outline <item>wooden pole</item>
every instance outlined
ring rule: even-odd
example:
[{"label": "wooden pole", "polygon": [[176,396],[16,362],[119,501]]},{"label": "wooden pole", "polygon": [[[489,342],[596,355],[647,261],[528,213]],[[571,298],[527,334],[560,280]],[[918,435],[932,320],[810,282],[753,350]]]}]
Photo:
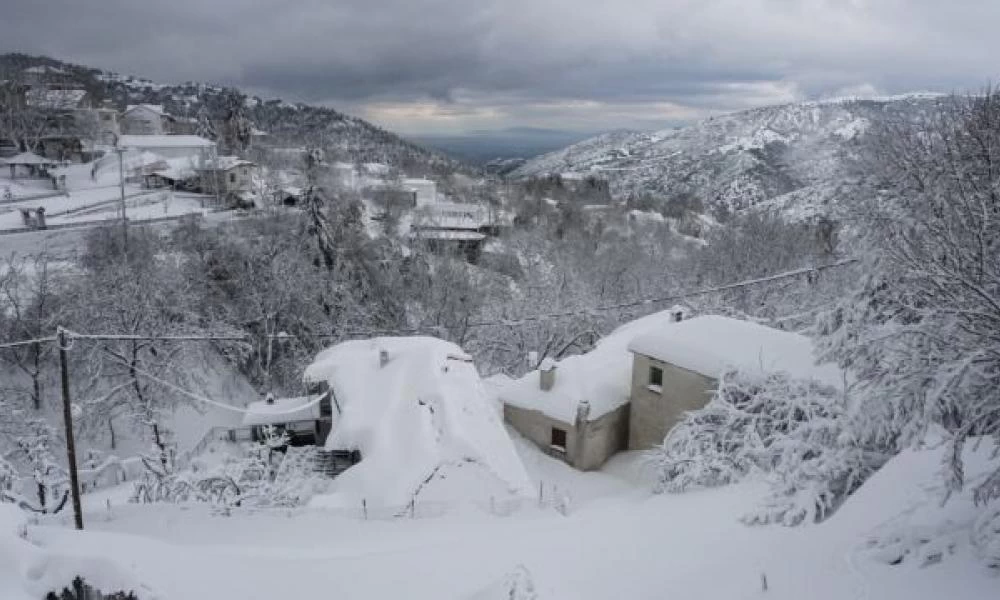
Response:
[{"label": "wooden pole", "polygon": [[59,348],[60,370],[67,455],[75,523],[76,530],[83,530],[83,523],[79,481],[77,466],[75,445],[72,420],[72,410],[70,396],[67,357],[67,342],[65,330],[60,326],[57,330],[57,341]]}]

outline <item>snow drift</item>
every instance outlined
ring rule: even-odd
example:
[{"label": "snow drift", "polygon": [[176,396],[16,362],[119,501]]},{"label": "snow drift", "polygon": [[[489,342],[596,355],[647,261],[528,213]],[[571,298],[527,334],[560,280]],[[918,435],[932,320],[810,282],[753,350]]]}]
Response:
[{"label": "snow drift", "polygon": [[457,345],[430,337],[383,338],[344,342],[321,352],[305,372],[306,382],[327,382],[335,396],[334,427],[325,444],[328,450],[360,450],[362,460],[335,479],[328,495],[314,498],[314,505],[354,505],[365,499],[369,504],[404,505],[412,500],[424,500],[443,490],[447,499],[480,499],[499,494],[523,495],[529,493],[528,477],[469,357]]},{"label": "snow drift", "polygon": [[102,557],[103,553],[97,543],[90,547],[85,556],[55,553],[31,543],[26,514],[12,504],[0,504],[0,598],[7,600],[35,600],[52,591],[58,591],[69,586],[75,577],[80,576],[89,584],[108,592],[123,590],[138,592],[143,599],[156,600],[161,597],[146,586],[140,584],[132,574],[117,564]]}]

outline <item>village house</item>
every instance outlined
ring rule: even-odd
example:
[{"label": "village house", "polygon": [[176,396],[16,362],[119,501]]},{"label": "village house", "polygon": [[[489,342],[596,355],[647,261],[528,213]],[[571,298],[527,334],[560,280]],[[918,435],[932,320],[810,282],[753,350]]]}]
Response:
[{"label": "village house", "polygon": [[416,206],[420,207],[429,205],[435,203],[437,199],[436,183],[432,180],[421,178],[408,178],[401,181],[401,188],[415,193]]},{"label": "village house", "polygon": [[120,124],[122,133],[129,135],[162,135],[170,132],[170,125],[175,118],[165,112],[162,105],[143,104],[128,105],[121,115]]},{"label": "village house", "polygon": [[220,156],[213,160],[203,163],[197,168],[199,175],[199,186],[204,193],[215,194],[225,199],[228,204],[246,202],[249,194],[253,191],[254,179],[257,172],[257,167],[255,163],[235,156]]},{"label": "village house", "polygon": [[253,441],[261,441],[265,438],[264,429],[272,426],[275,430],[285,433],[289,438],[289,444],[293,446],[315,445],[322,446],[332,428],[333,414],[330,393],[321,393],[302,397],[276,398],[270,394],[263,400],[250,403],[246,408],[242,424],[243,430],[248,430]]},{"label": "village house", "polygon": [[198,136],[190,135],[127,135],[118,137],[118,146],[124,149],[151,153],[166,159],[193,157],[202,160],[208,160],[215,152],[215,142]]},{"label": "village house", "polygon": [[803,336],[736,319],[717,316],[686,318],[687,310],[679,307],[628,323],[600,341],[591,352],[557,361],[546,360],[526,376],[502,386],[498,394],[503,404],[505,419],[513,429],[552,455],[581,470],[597,469],[612,455],[625,450],[646,450],[660,443],[685,412],[703,407],[717,388],[719,378],[729,369],[758,372],[787,372],[795,377],[815,379],[834,387],[843,387],[842,375],[835,367],[814,365],[812,341]]},{"label": "village house", "polygon": [[[444,202],[436,202],[431,204],[420,206],[414,211],[411,227],[411,237],[417,240],[423,240],[432,251],[454,249],[465,254],[470,262],[476,263],[485,241],[488,236],[497,234],[502,224],[499,212],[494,208],[479,204]],[[419,200],[415,199],[415,203],[419,205]]]}]

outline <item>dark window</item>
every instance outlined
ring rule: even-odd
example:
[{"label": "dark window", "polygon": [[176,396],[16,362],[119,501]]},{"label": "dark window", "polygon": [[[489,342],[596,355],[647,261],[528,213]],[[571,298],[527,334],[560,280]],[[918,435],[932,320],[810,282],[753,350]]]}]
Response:
[{"label": "dark window", "polygon": [[236,181],[236,174],[234,173],[230,173],[229,175],[229,179],[230,183],[235,183]]},{"label": "dark window", "polygon": [[551,431],[551,446],[565,451],[566,445],[567,434],[565,430],[553,427]]},{"label": "dark window", "polygon": [[649,372],[649,386],[655,386],[662,387],[663,381],[663,372],[661,368],[655,366],[651,366]]}]

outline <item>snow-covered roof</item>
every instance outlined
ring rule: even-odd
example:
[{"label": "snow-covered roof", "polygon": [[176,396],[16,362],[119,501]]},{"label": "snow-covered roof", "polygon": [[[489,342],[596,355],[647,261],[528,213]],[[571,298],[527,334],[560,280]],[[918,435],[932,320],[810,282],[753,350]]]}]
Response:
[{"label": "snow-covered roof", "polygon": [[533,371],[501,388],[498,394],[501,401],[509,405],[539,411],[552,418],[571,424],[575,420],[577,407],[582,400],[590,403],[590,419],[594,420],[629,402],[632,365],[632,357],[627,348],[634,338],[648,332],[673,326],[671,311],[661,311],[623,325],[598,342],[594,349],[583,355],[572,356],[559,361],[545,361],[545,367],[556,367],[554,386],[548,391],[540,390],[539,371]]},{"label": "snow-covered roof", "polygon": [[[455,344],[431,337],[387,337],[344,342],[321,352],[303,374],[308,382],[327,381],[342,412],[325,445],[329,449],[359,449],[363,460],[339,476],[332,484],[331,494],[348,503],[367,498],[368,503],[403,504],[409,501],[417,489],[432,478],[464,477],[473,472],[485,475],[509,493],[526,494],[530,488],[525,470],[470,358]],[[478,495],[483,490],[476,488],[467,491]]]},{"label": "snow-covered roof", "polygon": [[43,157],[31,152],[24,152],[5,159],[0,159],[0,163],[12,165],[38,165],[57,164],[58,161],[51,160]]},{"label": "snow-covered roof", "polygon": [[460,241],[479,241],[483,240],[487,237],[485,234],[474,231],[458,231],[443,229],[421,229],[413,232],[412,236],[418,239],[433,240]]},{"label": "snow-covered roof", "polygon": [[50,89],[42,87],[34,87],[25,92],[25,100],[28,105],[34,107],[53,110],[64,110],[78,108],[87,94],[86,90],[78,89]]},{"label": "snow-covered roof", "polygon": [[214,145],[212,141],[202,137],[194,135],[174,135],[166,134],[164,135],[121,135],[118,140],[119,146],[126,148],[208,148]]},{"label": "snow-covered roof", "polygon": [[318,395],[287,398],[275,398],[271,404],[264,400],[251,403],[247,406],[242,425],[247,426],[270,425],[300,421],[316,420],[320,417],[319,406],[322,395]]},{"label": "snow-covered roof", "polygon": [[210,161],[205,164],[203,169],[210,170],[217,166],[218,170],[227,171],[236,167],[245,165],[250,166],[256,165],[252,161],[246,160],[236,156],[219,156],[214,161]]},{"label": "snow-covered roof", "polygon": [[751,372],[786,372],[794,377],[815,379],[836,387],[843,387],[843,373],[833,365],[816,365],[812,340],[802,335],[782,331],[747,321],[714,315],[691,318],[644,334],[633,339],[627,347],[630,351],[648,356],[709,377],[717,378],[730,368]]},{"label": "snow-covered roof", "polygon": [[423,206],[414,212],[412,227],[416,229],[458,229],[475,230],[491,224],[491,216],[488,208],[482,205],[469,203],[440,202]]},{"label": "snow-covered roof", "polygon": [[138,104],[134,105],[128,105],[123,113],[124,114],[140,109],[152,112],[162,116],[169,117],[170,115],[166,113],[162,105],[148,104]]},{"label": "snow-covered roof", "polygon": [[165,166],[151,169],[155,174],[167,179],[178,181],[188,179],[195,177],[197,173],[191,157],[184,157],[164,160]]}]

